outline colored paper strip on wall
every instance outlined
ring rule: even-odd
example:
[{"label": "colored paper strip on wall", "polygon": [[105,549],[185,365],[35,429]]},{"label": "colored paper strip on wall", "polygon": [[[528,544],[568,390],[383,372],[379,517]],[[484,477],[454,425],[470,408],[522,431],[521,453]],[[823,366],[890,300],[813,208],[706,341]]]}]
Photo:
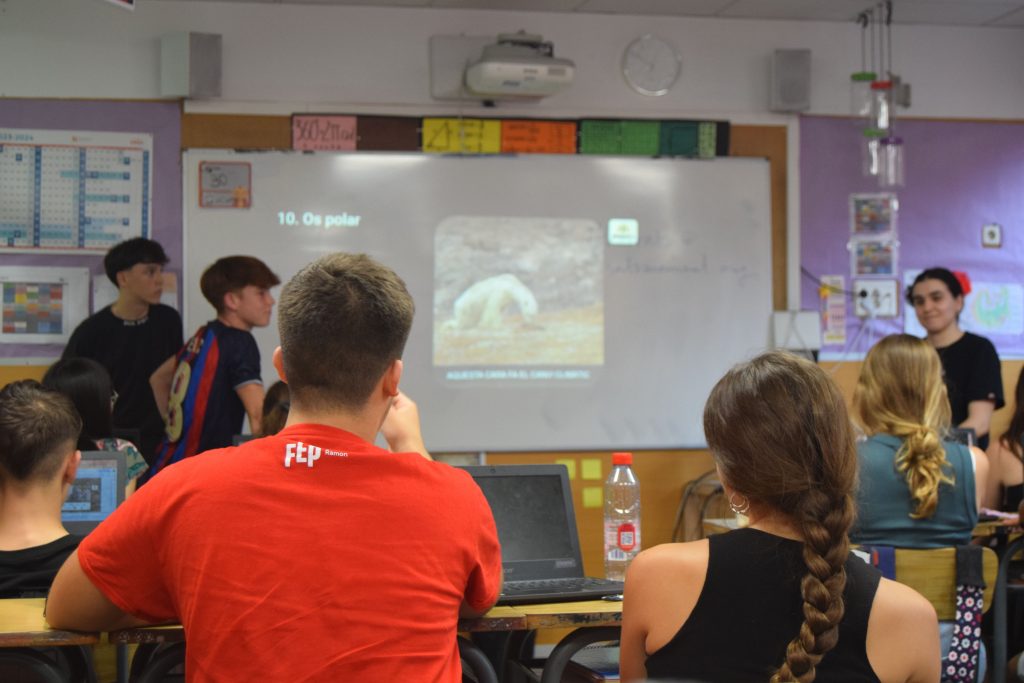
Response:
[{"label": "colored paper strip on wall", "polygon": [[692,121],[665,121],[661,124],[659,139],[659,154],[669,156],[698,157],[698,122]]},{"label": "colored paper strip on wall", "polygon": [[577,147],[577,126],[575,122],[540,121],[532,120],[502,120],[501,125],[501,151],[507,153],[554,153],[575,154]]},{"label": "colored paper strip on wall", "polygon": [[356,134],[357,120],[356,116],[314,115],[294,114],[292,118],[292,148],[296,150],[309,151],[352,151],[356,149]]},{"label": "colored paper strip on wall", "polygon": [[621,122],[605,120],[584,120],[580,123],[579,150],[583,154],[621,154]]},{"label": "colored paper strip on wall", "polygon": [[621,121],[621,153],[631,155],[653,156],[657,155],[659,150],[660,121]]},{"label": "colored paper strip on wall", "polygon": [[698,156],[701,158],[713,158],[716,156],[717,144],[717,124],[713,122],[701,122],[698,127]]},{"label": "colored paper strip on wall", "polygon": [[358,122],[357,149],[361,151],[417,151],[421,150],[420,130],[422,122],[419,117],[363,116],[358,116]]},{"label": "colored paper strip on wall", "polygon": [[495,154],[501,152],[501,121],[491,119],[426,118],[423,120],[422,137],[422,148],[424,152],[441,153]]}]

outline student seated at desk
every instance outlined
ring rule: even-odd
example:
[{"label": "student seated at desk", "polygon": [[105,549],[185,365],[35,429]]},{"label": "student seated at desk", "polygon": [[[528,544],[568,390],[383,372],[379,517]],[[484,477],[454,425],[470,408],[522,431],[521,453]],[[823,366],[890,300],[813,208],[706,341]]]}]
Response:
[{"label": "student seated at desk", "polygon": [[811,362],[783,352],[771,352],[730,370],[713,389],[704,411],[704,431],[725,491],[734,510],[749,515],[750,526],[695,542],[656,546],[639,554],[627,571],[621,646],[621,671],[624,682],[646,678],[740,683],[886,681],[933,683],[939,679],[939,649],[935,611],[925,599],[906,586],[881,578],[878,571],[849,553],[848,531],[854,518],[853,494],[857,465],[853,432],[841,393],[825,372]]},{"label": "student seated at desk", "polygon": [[1008,512],[1018,512],[1024,497],[1024,437],[1024,369],[1023,367],[1016,386],[1014,411],[1008,428],[999,438],[992,441],[987,451],[990,464],[988,487],[984,503],[986,507]]},{"label": "student seated at desk", "polygon": [[[146,622],[181,621],[187,634],[186,673],[189,681],[461,681],[456,632],[458,617],[481,615],[496,602],[501,584],[500,550],[493,517],[483,494],[468,473],[431,460],[422,441],[417,406],[399,391],[403,351],[413,318],[413,301],[398,275],[364,255],[332,254],[307,265],[284,288],[279,306],[280,347],[274,352],[274,365],[291,390],[291,407],[286,428],[276,435],[185,459],[152,479],[91,533],[63,567],[51,590],[47,616],[52,627],[106,631]],[[372,445],[380,430],[393,452]]]},{"label": "student seated at desk", "polygon": [[855,418],[869,438],[858,444],[860,479],[857,522],[851,535],[856,543],[915,548],[933,548],[969,544],[977,520],[988,477],[988,459],[982,450],[941,438],[950,426],[950,411],[939,358],[930,344],[912,335],[898,334],[884,337],[866,355],[854,394]]},{"label": "student seated at desk", "polygon": [[74,480],[81,455],[75,446],[81,426],[81,421],[70,401],[63,395],[44,388],[32,379],[7,384],[0,392],[0,598],[35,597],[45,596],[59,567],[80,542],[80,538],[69,534],[61,523],[61,506]]},{"label": "student seated at desk", "polygon": [[261,425],[260,431],[262,436],[271,436],[282,430],[286,424],[290,408],[290,396],[288,385],[281,381],[277,381],[268,389],[263,403]]},{"label": "student seated at desk", "polygon": [[[857,496],[858,516],[851,538],[859,544],[912,548],[934,548],[970,544],[988,477],[988,459],[982,450],[942,438],[950,426],[951,411],[943,378],[942,366],[935,349],[925,341],[904,333],[884,337],[866,355],[854,394],[855,417],[869,438],[858,444],[860,483]],[[953,623],[942,622],[942,658],[948,654],[953,633]],[[982,657],[978,680],[983,679],[985,661]]]},{"label": "student seated at desk", "polygon": [[134,443],[115,437],[112,422],[112,411],[118,397],[113,390],[110,377],[105,368],[97,362],[87,358],[69,358],[57,361],[46,372],[42,380],[43,386],[63,394],[71,400],[83,423],[76,447],[83,451],[115,451],[125,453],[125,466],[126,496],[134,491],[137,478],[149,467]]}]

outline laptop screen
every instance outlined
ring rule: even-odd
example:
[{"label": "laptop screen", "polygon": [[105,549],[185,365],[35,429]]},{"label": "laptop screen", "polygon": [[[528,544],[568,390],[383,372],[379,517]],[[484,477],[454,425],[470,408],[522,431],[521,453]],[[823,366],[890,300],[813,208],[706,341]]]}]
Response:
[{"label": "laptop screen", "polygon": [[509,465],[466,467],[482,490],[492,510],[498,532],[506,580],[516,580],[582,576],[582,561],[566,468],[562,465]]},{"label": "laptop screen", "polygon": [[111,513],[124,499],[125,477],[125,462],[123,454],[111,452],[83,452],[75,480],[62,507],[62,522],[69,532],[76,534],[84,534],[90,531]]},{"label": "laptop screen", "polygon": [[537,560],[572,557],[573,547],[567,532],[568,526],[561,488],[561,481],[557,475],[538,475],[534,476],[496,476],[484,477],[477,480],[491,506],[495,519],[503,555],[505,561]]}]

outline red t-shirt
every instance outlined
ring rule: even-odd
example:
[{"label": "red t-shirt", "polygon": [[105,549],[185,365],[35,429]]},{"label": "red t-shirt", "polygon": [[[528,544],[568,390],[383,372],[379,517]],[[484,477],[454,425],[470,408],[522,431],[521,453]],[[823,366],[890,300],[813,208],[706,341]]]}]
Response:
[{"label": "red t-shirt", "polygon": [[211,451],[170,466],[137,492],[81,543],[77,556],[86,575],[120,609],[151,622],[181,621],[188,639],[186,671],[189,682],[256,680],[305,681],[460,681],[461,670],[455,637],[459,605],[464,599],[477,610],[494,603],[500,590],[501,559],[495,524],[484,496],[467,473],[413,454],[390,454],[345,431],[304,423],[236,448]]}]

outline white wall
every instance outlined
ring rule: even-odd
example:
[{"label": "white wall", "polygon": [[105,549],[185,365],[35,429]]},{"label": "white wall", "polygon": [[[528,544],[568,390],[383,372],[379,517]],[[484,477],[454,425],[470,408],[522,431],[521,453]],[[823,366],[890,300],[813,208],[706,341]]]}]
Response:
[{"label": "white wall", "polygon": [[[805,47],[812,50],[812,114],[844,114],[848,106],[847,75],[860,66],[860,32],[855,23],[789,22],[490,11],[360,8],[139,0],[136,12],[127,12],[97,0],[3,0],[0,4],[0,97],[155,98],[159,96],[159,35],[184,30],[220,33],[223,37],[223,97],[216,101],[189,104],[190,110],[281,113],[307,110],[422,114],[455,111],[458,107],[430,100],[427,39],[436,34],[492,35],[521,29],[540,33],[555,43],[556,54],[575,60],[578,78],[568,91],[537,104],[500,105],[501,110],[548,116],[725,116],[737,122],[786,120],[766,112],[768,61],[772,49]],[[920,116],[1024,119],[1024,29],[895,26],[895,70],[913,85],[914,104],[908,114]],[[646,32],[656,32],[676,43],[685,63],[677,88],[663,98],[649,98],[631,92],[618,71],[622,51],[632,38]],[[479,105],[464,106],[464,111],[477,112]]]}]

